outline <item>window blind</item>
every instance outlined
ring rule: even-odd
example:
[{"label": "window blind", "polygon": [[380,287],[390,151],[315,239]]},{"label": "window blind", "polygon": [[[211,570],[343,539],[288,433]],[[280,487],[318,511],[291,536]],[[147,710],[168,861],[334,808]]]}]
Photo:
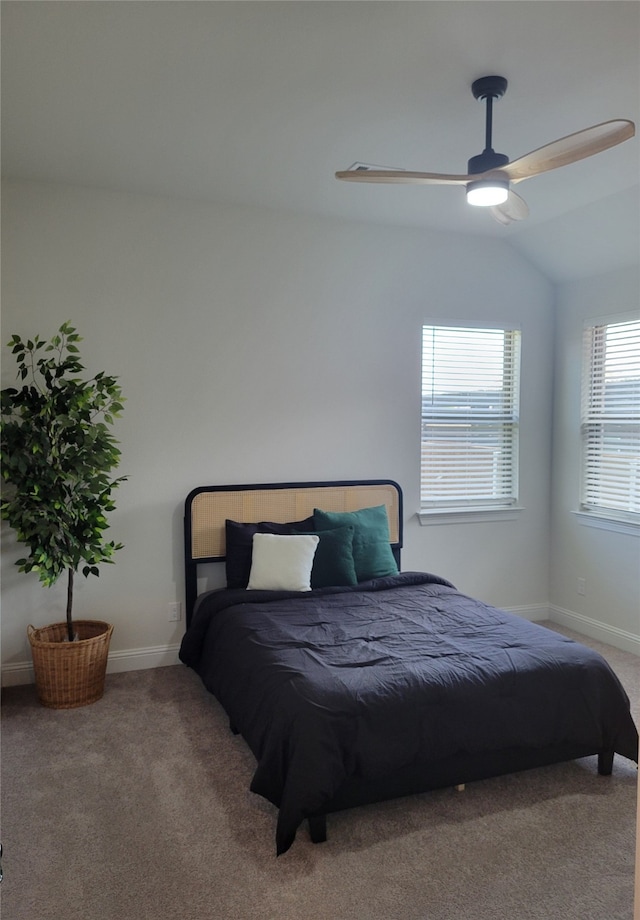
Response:
[{"label": "window blind", "polygon": [[640,320],[587,326],[584,331],[581,413],[582,451],[582,509],[632,519],[640,513]]},{"label": "window blind", "polygon": [[520,333],[517,329],[434,326],[423,326],[422,354],[421,506],[424,510],[483,507],[505,508],[516,503],[517,495],[520,341]]}]

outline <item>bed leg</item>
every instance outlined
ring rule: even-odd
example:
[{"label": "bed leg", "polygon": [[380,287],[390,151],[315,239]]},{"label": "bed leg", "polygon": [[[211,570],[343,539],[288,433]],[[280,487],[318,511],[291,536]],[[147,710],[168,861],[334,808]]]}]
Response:
[{"label": "bed leg", "polygon": [[613,751],[598,752],[598,772],[600,775],[607,776],[612,774],[614,755]]},{"label": "bed leg", "polygon": [[325,842],[327,840],[326,819],[326,815],[316,815],[318,816],[309,817],[308,820],[309,832],[311,840],[314,844]]},{"label": "bed leg", "polygon": [[458,784],[454,787],[457,792],[461,792],[465,791],[465,785],[463,782],[462,784]]}]

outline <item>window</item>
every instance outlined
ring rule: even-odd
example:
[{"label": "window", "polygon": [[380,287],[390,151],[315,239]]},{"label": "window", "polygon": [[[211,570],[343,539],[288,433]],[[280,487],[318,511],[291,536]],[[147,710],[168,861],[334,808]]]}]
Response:
[{"label": "window", "polygon": [[582,479],[581,510],[614,519],[636,521],[640,512],[640,321],[626,321],[587,326],[584,332],[581,413],[582,457]]},{"label": "window", "polygon": [[517,499],[520,335],[518,329],[434,326],[423,326],[422,366],[421,508],[423,512],[490,509],[497,510],[515,506]]}]

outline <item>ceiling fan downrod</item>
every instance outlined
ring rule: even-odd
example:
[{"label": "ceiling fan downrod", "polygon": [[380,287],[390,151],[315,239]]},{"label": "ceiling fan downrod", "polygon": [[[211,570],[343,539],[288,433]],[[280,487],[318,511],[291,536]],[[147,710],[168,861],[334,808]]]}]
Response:
[{"label": "ceiling fan downrod", "polygon": [[474,81],[471,88],[475,98],[484,100],[486,104],[485,147],[483,153],[473,157],[468,162],[468,174],[473,175],[493,169],[497,169],[508,164],[509,159],[506,155],[495,152],[492,147],[492,118],[493,100],[501,98],[506,91],[509,82],[502,76],[485,76]]}]

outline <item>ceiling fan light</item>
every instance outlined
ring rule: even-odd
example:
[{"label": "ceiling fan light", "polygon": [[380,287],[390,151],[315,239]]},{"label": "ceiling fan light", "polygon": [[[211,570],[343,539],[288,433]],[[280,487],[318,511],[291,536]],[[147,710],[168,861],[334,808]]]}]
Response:
[{"label": "ceiling fan light", "polygon": [[472,205],[477,206],[486,207],[498,205],[503,203],[507,200],[509,191],[509,180],[491,179],[473,181],[467,184],[466,188],[467,194],[467,202]]}]

